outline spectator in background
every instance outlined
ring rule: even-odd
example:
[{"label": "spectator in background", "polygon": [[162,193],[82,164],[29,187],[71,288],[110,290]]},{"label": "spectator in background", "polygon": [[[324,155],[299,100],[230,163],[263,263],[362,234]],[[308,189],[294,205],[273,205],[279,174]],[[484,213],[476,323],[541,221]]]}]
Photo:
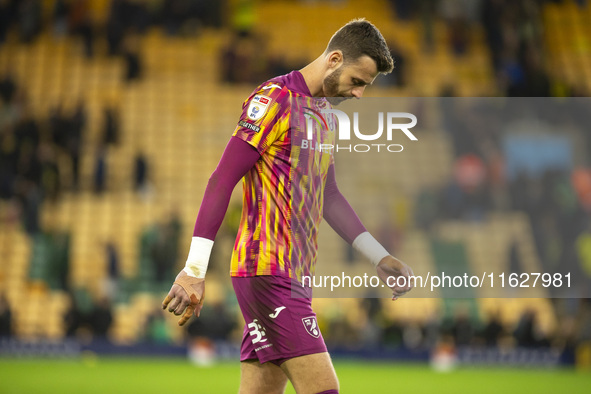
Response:
[{"label": "spectator in background", "polygon": [[106,190],[107,172],[108,170],[106,160],[107,153],[107,149],[105,145],[99,145],[96,150],[95,164],[94,173],[94,192],[97,194],[101,194]]},{"label": "spectator in background", "polygon": [[[583,271],[583,276],[582,280],[584,280],[589,284],[591,281],[591,228],[588,227],[586,230],[579,235],[576,241],[576,248],[582,271]],[[580,297],[591,297],[591,291],[590,286],[584,286],[587,290],[586,294],[581,294]]]},{"label": "spectator in background", "polygon": [[388,80],[391,81],[392,85],[399,88],[405,88],[407,81],[407,59],[402,49],[398,45],[394,44],[394,40],[389,40],[391,56],[392,56],[395,62],[395,67],[392,72],[389,76]]},{"label": "spectator in background", "polygon": [[259,80],[270,76],[273,69],[274,72],[289,69],[282,62],[281,58],[269,56],[266,50],[266,40],[264,36],[261,36],[245,30],[241,30],[234,33],[227,45],[221,50],[220,57],[220,64],[222,65],[221,76],[223,82],[232,83],[254,83]]},{"label": "spectator in background", "polygon": [[486,41],[490,51],[492,65],[494,70],[498,70],[500,68],[501,58],[500,60],[503,47],[503,36],[501,19],[503,12],[504,0],[483,0],[480,15],[480,20],[485,32],[486,37]]},{"label": "spectator in background", "polygon": [[193,319],[186,330],[190,340],[188,355],[190,360],[194,363],[200,365],[208,365],[215,361],[218,354],[217,343],[229,340],[232,332],[237,325],[236,318],[226,307],[226,303],[219,300],[206,306],[202,311],[199,319]]},{"label": "spectator in background", "polygon": [[178,211],[174,210],[170,214],[167,224],[169,235],[169,251],[173,266],[177,264],[179,253],[179,242],[182,231],[182,223]]},{"label": "spectator in background", "polygon": [[[21,150],[21,154],[27,155],[27,158],[22,160],[20,164],[22,173],[30,179],[36,182],[40,180],[39,167],[39,163],[37,155],[37,150],[40,140],[40,134],[39,125],[32,115],[31,111],[27,105],[21,105],[20,117],[16,123],[14,131],[17,144]],[[36,156],[29,160],[28,154],[29,155]]]},{"label": "spectator in background", "polygon": [[70,186],[73,191],[79,190],[80,182],[80,165],[81,153],[87,121],[87,112],[85,102],[80,96],[72,112],[68,113],[64,110],[64,105],[60,102],[52,108],[49,117],[49,130],[50,138],[57,150],[56,154],[65,155],[70,166],[70,172],[72,176],[72,181]]},{"label": "spectator in background", "polygon": [[105,243],[105,253],[106,257],[108,274],[105,280],[104,287],[104,294],[108,294],[111,298],[115,299],[117,296],[119,288],[120,266],[120,259],[118,250],[116,245],[114,241],[110,240]]},{"label": "spectator in background", "polygon": [[407,59],[405,55],[403,50],[397,45],[393,39],[389,39],[388,44],[390,49],[390,53],[394,61],[395,66],[393,70],[390,74],[384,76],[382,79],[376,80],[376,84],[379,86],[392,86],[402,88],[406,86],[407,78],[406,72],[407,68],[406,65]]},{"label": "spectator in background", "polygon": [[163,22],[166,33],[172,36],[177,35],[181,29],[182,24],[186,19],[188,15],[189,7],[189,2],[182,0],[164,0],[163,5],[162,12],[163,18]]},{"label": "spectator in background", "polygon": [[65,330],[65,335],[70,338],[75,336],[77,331],[83,323],[84,319],[82,313],[78,307],[75,297],[71,294],[69,294],[68,299],[68,306],[63,318]]},{"label": "spectator in background", "polygon": [[496,347],[498,344],[500,339],[504,332],[504,328],[501,320],[499,311],[495,311],[489,315],[489,320],[482,332],[486,346],[491,347]]},{"label": "spectator in background", "polygon": [[543,66],[540,50],[531,44],[526,47],[519,63],[519,67],[523,74],[519,79],[510,81],[506,93],[508,97],[547,97],[551,95],[550,84],[550,80]]},{"label": "spectator in background", "polygon": [[0,338],[6,338],[12,336],[12,314],[9,303],[4,294],[0,293]]},{"label": "spectator in background", "polygon": [[14,133],[12,127],[7,125],[3,127],[3,133],[0,133],[0,199],[9,200],[14,194],[14,186],[16,175],[16,170],[18,158],[17,148],[14,142]]},{"label": "spectator in background", "polygon": [[116,107],[112,105],[109,105],[104,108],[104,118],[103,131],[102,142],[106,145],[115,146],[119,143],[120,126],[120,122],[119,113]]},{"label": "spectator in background", "polygon": [[490,205],[487,187],[487,175],[486,168],[482,160],[476,154],[467,154],[458,158],[454,164],[454,171],[455,183],[458,187],[461,194],[460,214],[463,219],[478,221],[482,220]]},{"label": "spectator in background", "polygon": [[401,20],[406,21],[412,18],[415,3],[410,0],[390,0],[391,5],[396,14],[396,17]]},{"label": "spectator in background", "polygon": [[578,318],[577,339],[580,343],[587,342],[587,343],[591,342],[591,301],[588,297],[583,299],[581,299],[580,310]]},{"label": "spectator in background", "polygon": [[110,300],[106,297],[102,297],[95,306],[92,312],[90,320],[92,331],[95,337],[101,339],[106,339],[110,328],[112,324],[113,320]]},{"label": "spectator in background", "polygon": [[127,82],[135,81],[140,79],[142,75],[142,66],[139,48],[139,37],[135,35],[128,35],[124,42],[122,54],[125,60],[125,70],[124,81]]},{"label": "spectator in background", "polygon": [[541,2],[529,1],[513,2],[505,0],[484,0],[480,9],[480,20],[484,28],[492,65],[497,74],[498,84],[505,95],[512,97],[543,97],[551,95],[549,78],[542,65],[543,50],[544,46],[543,39],[541,13]]},{"label": "spectator in background", "polygon": [[79,99],[77,105],[73,114],[69,121],[70,122],[67,139],[67,152],[70,158],[71,162],[73,189],[78,191],[79,187],[80,174],[79,173],[81,152],[86,124],[87,116],[85,104],[81,97]]},{"label": "spectator in background", "polygon": [[52,202],[56,202],[58,200],[61,190],[60,172],[57,160],[57,154],[54,146],[48,143],[42,143],[39,149],[39,157],[41,165],[41,189],[43,192],[43,197]]},{"label": "spectator in background", "polygon": [[418,228],[429,233],[431,230],[432,226],[440,216],[439,211],[439,197],[436,190],[426,189],[422,189],[416,199],[414,216],[414,220]]},{"label": "spectator in background", "polygon": [[18,205],[23,226],[26,233],[30,236],[34,236],[40,232],[40,207],[42,200],[41,193],[38,186],[32,181],[24,179],[17,182],[15,197]]},{"label": "spectator in background", "polygon": [[94,34],[93,23],[89,4],[89,0],[76,0],[71,3],[69,10],[69,26],[71,33],[81,38],[83,43],[84,53],[87,58],[92,58],[94,50],[93,46],[94,40]]},{"label": "spectator in background", "polygon": [[458,15],[458,16],[449,21],[448,27],[450,39],[450,44],[453,54],[457,56],[461,56],[467,53],[469,47],[470,27],[468,22],[463,15]]},{"label": "spectator in background", "polygon": [[31,43],[41,31],[42,15],[42,8],[40,0],[19,0],[18,16],[20,37],[23,43]]},{"label": "spectator in background", "polygon": [[146,155],[143,151],[137,151],[134,161],[134,176],[133,180],[134,190],[139,193],[143,194],[147,192],[148,184],[148,163]]},{"label": "spectator in background", "polygon": [[463,56],[469,49],[471,30],[471,21],[475,16],[475,7],[477,7],[477,2],[473,0],[440,0],[440,14],[447,24],[448,36],[450,49],[453,54],[457,56]]},{"label": "spectator in background", "polygon": [[153,263],[155,275],[155,281],[158,283],[165,283],[172,274],[173,266],[171,258],[169,254],[169,237],[170,233],[168,228],[165,226],[157,225],[156,237],[153,244],[151,245],[150,256]]},{"label": "spectator in background", "polygon": [[544,346],[548,346],[546,339],[542,337],[542,336],[538,329],[536,310],[525,310],[523,313],[514,332],[514,336],[519,347],[530,348],[534,348]]},{"label": "spectator in background", "polygon": [[200,319],[196,319],[192,320],[188,327],[187,332],[191,338],[205,337],[212,341],[221,341],[229,339],[230,335],[236,324],[235,317],[227,310],[225,302],[218,301],[217,302],[211,303],[203,309]]},{"label": "spectator in background", "polygon": [[16,19],[18,3],[18,0],[0,0],[0,45],[4,43],[9,29],[13,23]]},{"label": "spectator in background", "polygon": [[435,19],[437,10],[436,11],[438,0],[419,0],[419,4],[418,9],[419,10],[423,36],[423,48],[426,53],[433,53],[435,47],[434,24]]},{"label": "spectator in background", "polygon": [[472,343],[475,333],[474,327],[470,319],[469,314],[467,309],[463,308],[459,308],[456,312],[451,326],[451,333],[454,339],[456,347],[468,346]]},{"label": "spectator in background", "polygon": [[53,12],[53,31],[54,37],[62,37],[66,35],[68,28],[68,23],[69,5],[66,0],[56,0],[54,5]]},{"label": "spectator in background", "polygon": [[[23,204],[22,206],[26,208],[25,212],[32,213],[37,210],[42,198],[42,194],[39,189],[41,184],[42,166],[39,158],[38,149],[38,137],[36,124],[25,121],[19,123],[15,129],[15,133],[17,149],[17,155],[15,185],[15,191],[20,200]],[[38,213],[33,215],[38,216]]]},{"label": "spectator in background", "polygon": [[425,322],[423,327],[424,331],[424,338],[423,343],[425,348],[430,349],[435,349],[436,346],[440,339],[441,327],[442,322],[440,317],[439,312],[433,312],[428,318]]},{"label": "spectator in background", "polygon": [[510,273],[520,274],[524,272],[524,265],[521,258],[519,251],[518,242],[515,240],[510,243],[508,257],[509,265],[509,269]]},{"label": "spectator in background", "polygon": [[[250,73],[250,60],[251,53],[246,44],[250,41],[250,35],[246,32],[234,33],[227,46],[222,49],[220,65],[222,65],[222,81],[229,83],[242,83],[247,81]],[[242,49],[246,47],[246,51]]]},{"label": "spectator in background", "polygon": [[18,106],[16,102],[17,85],[11,72],[6,72],[0,79],[0,131],[0,171],[0,198],[7,200],[14,196],[15,190],[15,183],[16,179],[20,153],[20,148],[15,129],[15,125],[18,119]]},{"label": "spectator in background", "polygon": [[167,345],[172,342],[172,338],[171,331],[164,316],[164,312],[162,311],[161,307],[157,306],[149,316],[146,323],[145,340],[150,343]]},{"label": "spectator in background", "polygon": [[113,0],[110,4],[110,8],[106,25],[106,32],[109,55],[117,55],[120,53],[121,45],[124,37],[125,27],[125,22],[124,18],[126,1],[122,0]]},{"label": "spectator in background", "polygon": [[67,290],[69,287],[68,278],[68,274],[70,270],[70,256],[71,234],[66,231],[57,231],[53,230],[51,234],[52,241],[54,248],[52,259],[51,282],[50,284],[52,288],[63,290]]},{"label": "spectator in background", "polygon": [[65,117],[63,113],[63,105],[60,101],[51,107],[49,115],[49,130],[50,138],[52,142],[56,147],[61,149],[65,149],[66,145],[66,122]]},{"label": "spectator in background", "polygon": [[10,72],[6,72],[0,79],[0,98],[6,105],[12,102],[17,92],[17,86],[13,74]]},{"label": "spectator in background", "polygon": [[173,212],[170,216],[164,223],[160,223],[156,225],[156,238],[150,248],[150,254],[155,270],[155,278],[157,283],[165,283],[174,277],[174,272],[178,258],[178,246],[181,230],[181,223],[177,213]]}]

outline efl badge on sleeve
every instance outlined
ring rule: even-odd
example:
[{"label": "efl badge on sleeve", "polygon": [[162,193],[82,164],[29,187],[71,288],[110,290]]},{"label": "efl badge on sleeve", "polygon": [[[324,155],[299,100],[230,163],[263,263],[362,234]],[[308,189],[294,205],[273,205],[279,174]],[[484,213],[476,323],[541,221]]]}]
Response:
[{"label": "efl badge on sleeve", "polygon": [[315,338],[319,338],[320,333],[315,315],[310,317],[307,317],[302,319],[305,328],[308,333],[309,334]]},{"label": "efl badge on sleeve", "polygon": [[269,97],[262,95],[255,95],[251,101],[247,111],[247,115],[249,119],[256,121],[262,118],[267,109],[267,108],[271,101]]}]

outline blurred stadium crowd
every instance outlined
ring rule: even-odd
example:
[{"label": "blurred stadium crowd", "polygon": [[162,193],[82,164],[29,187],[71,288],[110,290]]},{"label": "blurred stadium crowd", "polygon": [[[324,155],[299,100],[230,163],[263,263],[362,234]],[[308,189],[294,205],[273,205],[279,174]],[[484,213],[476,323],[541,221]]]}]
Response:
[{"label": "blurred stadium crowd", "polygon": [[[320,53],[331,32],[351,18],[366,15],[386,36],[397,64],[394,74],[380,79],[370,93],[380,96],[440,96],[443,114],[463,111],[450,96],[542,97],[586,97],[591,86],[591,8],[586,1],[498,0],[285,1],[121,0],[0,0],[0,336],[24,339],[105,338],[116,343],[182,343],[186,337],[159,311],[159,300],[182,264],[201,193],[233,126],[240,103],[258,82],[300,67]],[[492,214],[523,214],[542,268],[569,271],[588,286],[591,275],[591,171],[589,165],[591,133],[583,127],[562,137],[579,152],[560,166],[540,164],[540,172],[510,172],[506,136],[484,116],[460,121],[450,114],[437,135],[449,142],[442,154],[451,159],[446,178],[420,184],[399,196],[412,213],[410,221],[386,232],[385,244],[402,251],[410,232],[437,238],[438,228],[449,223],[487,223]],[[329,347],[357,349],[400,348],[429,351],[447,343],[456,346],[559,349],[570,362],[591,340],[591,304],[587,293],[550,295],[570,298],[542,300],[496,300],[485,304],[474,301],[405,300],[392,304],[378,299],[318,301],[319,320]],[[225,273],[240,210],[238,198],[231,208],[216,245],[209,285],[212,293],[201,318],[190,323],[187,337],[231,341],[240,339],[242,325]],[[498,253],[518,272],[529,257],[515,241]],[[225,105],[205,104],[202,95],[216,95]],[[199,141],[200,148],[185,148]]]}]

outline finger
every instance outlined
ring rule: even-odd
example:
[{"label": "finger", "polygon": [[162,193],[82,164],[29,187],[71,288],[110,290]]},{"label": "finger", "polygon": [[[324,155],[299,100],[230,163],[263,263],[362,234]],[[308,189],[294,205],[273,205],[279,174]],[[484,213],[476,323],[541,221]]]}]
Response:
[{"label": "finger", "polygon": [[175,311],[181,301],[181,298],[178,296],[176,296],[169,305],[168,307],[168,311],[172,313]]},{"label": "finger", "polygon": [[400,287],[396,289],[396,291],[400,296],[405,294],[411,290],[411,287],[409,286],[405,286],[407,287]]},{"label": "finger", "polygon": [[178,316],[182,314],[186,307],[190,304],[188,301],[184,300],[182,300],[175,309],[174,312],[174,314]]},{"label": "finger", "polygon": [[397,299],[404,296],[407,293],[405,292],[397,292],[393,294],[396,299],[397,297]]},{"label": "finger", "polygon": [[191,317],[191,316],[193,313],[195,308],[193,305],[189,305],[186,309],[185,312],[179,320],[178,323],[179,326],[183,326]]},{"label": "finger", "polygon": [[412,282],[411,277],[407,272],[406,274],[404,274],[405,281],[404,282],[405,286],[404,286],[399,289],[405,293],[411,290],[414,286]]},{"label": "finger", "polygon": [[166,309],[166,308],[170,302],[174,297],[169,294],[171,293],[169,293],[164,300],[162,304],[162,309]]},{"label": "finger", "polygon": [[411,287],[407,286],[405,287],[398,287],[394,289],[395,293],[399,296],[401,296],[405,294],[411,290]]},{"label": "finger", "polygon": [[404,296],[411,290],[409,289],[404,291],[398,292],[397,296],[400,297]]},{"label": "finger", "polygon": [[404,296],[409,290],[411,289],[407,288],[396,287],[392,289],[393,293],[393,296],[397,298]]},{"label": "finger", "polygon": [[413,287],[414,289],[415,281],[411,281],[411,277],[414,277],[414,273],[412,269],[409,267],[407,267],[407,274],[406,274],[408,286],[408,287],[410,291]]}]

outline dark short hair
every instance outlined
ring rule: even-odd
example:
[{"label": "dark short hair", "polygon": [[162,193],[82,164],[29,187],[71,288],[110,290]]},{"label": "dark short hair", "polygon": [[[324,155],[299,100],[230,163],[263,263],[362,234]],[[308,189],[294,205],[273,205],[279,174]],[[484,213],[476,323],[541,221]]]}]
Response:
[{"label": "dark short hair", "polygon": [[378,72],[386,74],[391,72],[395,66],[390,51],[384,38],[378,29],[371,23],[363,18],[352,20],[338,30],[332,37],[329,42],[325,52],[326,53],[339,49],[342,53],[344,62],[351,62],[355,61],[365,54],[376,62]]}]

